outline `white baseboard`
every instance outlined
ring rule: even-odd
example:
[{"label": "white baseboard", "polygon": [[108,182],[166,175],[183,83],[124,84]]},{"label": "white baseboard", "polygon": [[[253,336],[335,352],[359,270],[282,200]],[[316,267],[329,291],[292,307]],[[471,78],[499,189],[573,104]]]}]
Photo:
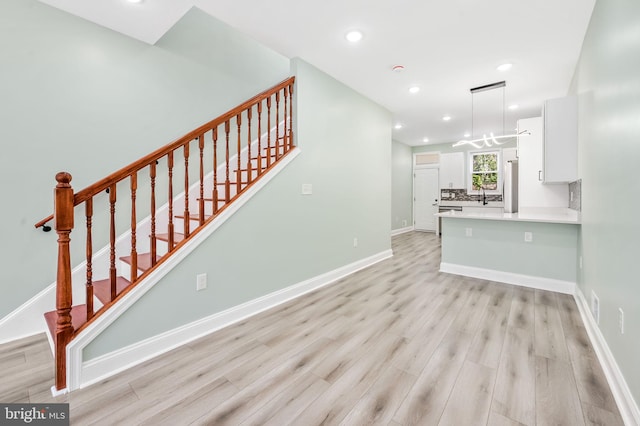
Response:
[{"label": "white baseboard", "polygon": [[447,263],[440,263],[440,272],[449,273],[486,280],[494,281],[537,289],[552,291],[567,294],[574,295],[576,286],[575,282],[566,281],[520,274],[455,264]]},{"label": "white baseboard", "polygon": [[46,323],[42,313],[55,309],[55,282],[40,292],[6,316],[0,320],[0,344],[42,333],[46,331]]},{"label": "white baseboard", "polygon": [[577,287],[574,296],[590,340],[602,367],[625,425],[640,425],[640,410],[624,378],[606,341],[592,315],[587,300],[579,287]]},{"label": "white baseboard", "polygon": [[392,250],[387,250],[291,286],[183,326],[144,340],[121,349],[88,361],[81,363],[81,368],[73,367],[82,372],[76,389],[88,386],[194,340],[249,317],[330,284],[348,275],[388,258],[392,256]]},{"label": "white baseboard", "polygon": [[414,229],[414,227],[413,226],[409,226],[407,227],[396,229],[391,231],[391,236],[394,236],[409,232],[413,231]]}]

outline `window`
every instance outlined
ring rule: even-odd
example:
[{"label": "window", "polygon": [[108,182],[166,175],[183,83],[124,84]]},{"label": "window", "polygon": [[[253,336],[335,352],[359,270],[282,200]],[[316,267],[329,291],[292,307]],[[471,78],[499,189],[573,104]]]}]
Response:
[{"label": "window", "polygon": [[471,167],[470,179],[471,178],[469,189],[471,191],[479,191],[483,189],[487,192],[492,192],[499,193],[500,181],[499,169],[500,159],[500,151],[483,151],[481,152],[471,152],[469,163]]}]

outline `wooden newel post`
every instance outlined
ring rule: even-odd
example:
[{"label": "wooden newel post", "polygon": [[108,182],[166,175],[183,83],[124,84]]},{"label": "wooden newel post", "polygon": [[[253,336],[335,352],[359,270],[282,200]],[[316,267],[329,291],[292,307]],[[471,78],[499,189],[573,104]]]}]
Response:
[{"label": "wooden newel post", "polygon": [[61,172],[56,175],[57,186],[54,191],[54,215],[55,229],[58,235],[58,261],[57,268],[56,301],[57,318],[55,335],[56,369],[55,385],[58,390],[66,388],[66,347],[70,340],[73,332],[73,328],[71,320],[72,294],[71,276],[70,241],[70,234],[74,225],[74,196],[73,189],[70,184],[72,177],[69,173]]}]

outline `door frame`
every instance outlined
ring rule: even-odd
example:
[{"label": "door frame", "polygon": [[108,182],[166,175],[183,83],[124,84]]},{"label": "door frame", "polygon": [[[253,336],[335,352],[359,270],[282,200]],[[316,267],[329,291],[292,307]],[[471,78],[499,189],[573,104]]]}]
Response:
[{"label": "door frame", "polygon": [[[438,189],[437,202],[439,207],[441,201],[440,180],[439,172],[440,166],[439,157],[441,152],[437,151],[430,152],[422,152],[413,154],[412,168],[412,173],[413,177],[412,182],[412,204],[413,226],[415,231],[416,214],[415,210],[416,206],[415,190],[416,170],[429,169],[436,169],[438,173],[437,174],[438,183],[437,184]],[[416,165],[416,156],[420,154],[433,154],[438,156],[438,163]],[[435,232],[438,232],[438,226],[436,220],[436,225]]]}]

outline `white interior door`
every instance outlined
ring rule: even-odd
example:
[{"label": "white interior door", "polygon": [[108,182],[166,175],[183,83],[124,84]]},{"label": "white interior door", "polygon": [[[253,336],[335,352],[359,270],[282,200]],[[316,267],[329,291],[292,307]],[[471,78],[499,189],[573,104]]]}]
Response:
[{"label": "white interior door", "polygon": [[425,169],[417,169],[414,173],[414,229],[424,231],[436,231],[436,217],[433,215],[438,212],[439,198],[439,193],[438,168],[427,168]]}]

